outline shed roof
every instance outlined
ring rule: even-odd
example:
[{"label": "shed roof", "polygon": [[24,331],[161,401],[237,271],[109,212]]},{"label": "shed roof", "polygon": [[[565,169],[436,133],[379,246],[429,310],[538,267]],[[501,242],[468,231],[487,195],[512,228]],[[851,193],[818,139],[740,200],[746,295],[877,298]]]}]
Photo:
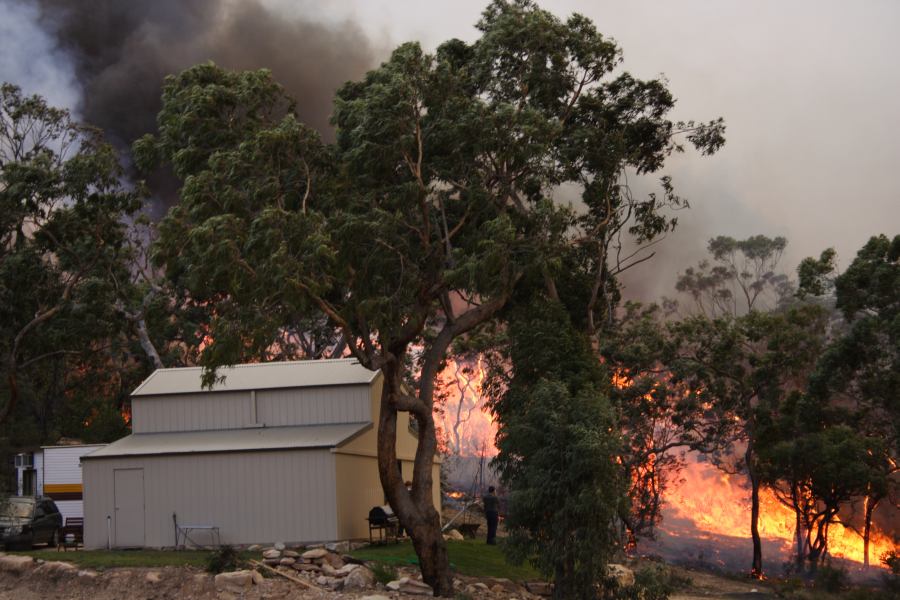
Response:
[{"label": "shed roof", "polygon": [[365,384],[371,383],[378,373],[365,368],[354,358],[244,364],[218,369],[217,376],[225,379],[213,385],[212,389],[202,388],[202,367],[156,369],[131,395],[133,396],[168,395],[176,394],[323,386]]},{"label": "shed roof", "polygon": [[371,425],[370,423],[352,423],[282,427],[202,431],[132,434],[81,458],[85,459],[150,455],[207,453],[214,452],[231,452],[263,450],[314,448],[331,448],[341,445]]}]

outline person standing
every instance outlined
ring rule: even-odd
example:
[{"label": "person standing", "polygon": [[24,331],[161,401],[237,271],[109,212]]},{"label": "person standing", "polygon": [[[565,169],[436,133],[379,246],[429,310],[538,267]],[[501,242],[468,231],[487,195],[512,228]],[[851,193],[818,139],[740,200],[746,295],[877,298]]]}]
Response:
[{"label": "person standing", "polygon": [[495,490],[494,486],[489,486],[487,494],[483,496],[483,503],[487,524],[487,544],[492,545],[496,545],[496,535],[499,518],[499,500],[495,494]]}]

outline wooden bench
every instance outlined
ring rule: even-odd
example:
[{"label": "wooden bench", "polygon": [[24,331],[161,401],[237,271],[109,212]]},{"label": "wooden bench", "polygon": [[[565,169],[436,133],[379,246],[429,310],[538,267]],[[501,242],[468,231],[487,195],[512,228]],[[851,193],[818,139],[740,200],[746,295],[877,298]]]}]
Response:
[{"label": "wooden bench", "polygon": [[66,552],[68,548],[73,548],[77,550],[79,545],[83,546],[84,519],[80,517],[67,517],[65,521],[65,525],[59,530],[57,552],[61,549]]}]

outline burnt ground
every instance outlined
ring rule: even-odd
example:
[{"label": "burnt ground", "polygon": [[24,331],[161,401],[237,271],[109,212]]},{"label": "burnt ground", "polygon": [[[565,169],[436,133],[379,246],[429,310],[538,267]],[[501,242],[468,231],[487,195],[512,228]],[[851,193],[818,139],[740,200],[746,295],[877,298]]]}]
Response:
[{"label": "burnt ground", "polygon": [[742,580],[700,571],[689,571],[681,569],[675,569],[681,574],[690,578],[692,583],[689,589],[678,592],[670,597],[670,600],[759,600],[766,598],[775,598],[776,595],[767,583],[751,580]]}]

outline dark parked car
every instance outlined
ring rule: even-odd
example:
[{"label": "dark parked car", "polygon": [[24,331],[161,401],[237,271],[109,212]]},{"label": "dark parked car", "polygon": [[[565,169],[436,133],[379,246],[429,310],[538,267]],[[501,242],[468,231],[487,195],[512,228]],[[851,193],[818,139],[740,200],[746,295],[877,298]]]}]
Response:
[{"label": "dark parked car", "polygon": [[0,508],[0,540],[7,549],[19,548],[30,549],[33,545],[43,543],[56,547],[58,540],[59,530],[63,523],[63,518],[54,502],[50,499],[45,497],[11,497]]}]

